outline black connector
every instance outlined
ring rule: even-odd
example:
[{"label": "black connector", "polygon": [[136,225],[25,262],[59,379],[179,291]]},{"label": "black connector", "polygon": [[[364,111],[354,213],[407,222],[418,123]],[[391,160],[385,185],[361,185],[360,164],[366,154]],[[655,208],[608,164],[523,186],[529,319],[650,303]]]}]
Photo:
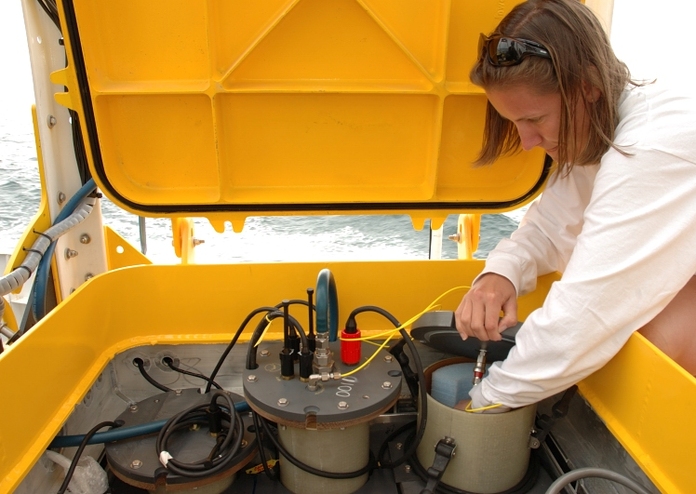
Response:
[{"label": "black connector", "polygon": [[299,368],[300,380],[304,382],[309,380],[309,378],[313,371],[313,361],[314,353],[312,352],[306,351],[299,354]]},{"label": "black connector", "polygon": [[289,312],[290,300],[283,300],[282,302],[284,330],[285,338],[285,347],[292,350],[293,360],[297,360],[299,356],[300,346],[300,338],[294,325],[290,321],[290,316]]},{"label": "black connector", "polygon": [[299,336],[292,326],[291,327],[289,338],[290,348],[292,351],[293,357],[296,361],[299,356],[300,349],[300,345],[301,341]]},{"label": "black connector", "polygon": [[410,359],[403,349],[407,341],[403,338],[389,349],[389,353],[395,357],[402,370],[404,379],[406,382],[414,402],[417,398],[419,393],[418,380],[418,375],[410,368]]},{"label": "black connector", "polygon": [[349,334],[354,334],[358,332],[357,324],[355,318],[352,316],[347,319],[345,328],[345,332]]},{"label": "black connector", "polygon": [[313,353],[316,349],[316,339],[314,329],[314,314],[313,295],[314,291],[313,288],[307,288],[308,304],[308,333],[307,337],[309,349],[309,351]]},{"label": "black connector", "polygon": [[219,434],[222,430],[222,421],[223,417],[222,410],[218,405],[214,399],[206,410],[206,414],[208,422],[209,430],[211,434],[215,435]]},{"label": "black connector", "polygon": [[284,348],[282,349],[279,355],[280,359],[281,373],[281,378],[288,380],[294,378],[294,351],[290,349]]}]

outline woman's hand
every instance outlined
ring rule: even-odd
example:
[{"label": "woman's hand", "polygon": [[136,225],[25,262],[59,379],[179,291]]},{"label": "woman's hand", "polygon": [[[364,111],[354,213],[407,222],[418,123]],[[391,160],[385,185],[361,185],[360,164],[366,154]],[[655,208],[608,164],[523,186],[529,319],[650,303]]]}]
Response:
[{"label": "woman's hand", "polygon": [[501,332],[517,323],[517,295],[514,286],[510,280],[500,275],[493,273],[487,273],[479,278],[464,297],[455,313],[455,320],[457,329],[463,340],[472,335],[482,341],[501,341]]}]

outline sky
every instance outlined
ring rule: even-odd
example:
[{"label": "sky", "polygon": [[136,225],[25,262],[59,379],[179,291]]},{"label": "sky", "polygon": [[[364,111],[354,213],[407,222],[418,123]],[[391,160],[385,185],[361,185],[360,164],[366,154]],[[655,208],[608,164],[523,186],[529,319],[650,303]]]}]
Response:
[{"label": "sky", "polygon": [[[691,60],[681,61],[679,57],[688,52],[687,48],[692,42],[690,36],[693,30],[690,0],[615,0],[612,30],[612,42],[616,53],[629,67],[633,75],[640,78],[657,78],[685,86],[687,76],[696,74],[696,65]],[[17,115],[24,122],[30,122],[29,110],[34,100],[27,45],[20,0],[0,0],[0,116]]]},{"label": "sky", "polygon": [[32,81],[27,40],[25,35],[21,4],[19,0],[0,0],[0,118],[9,116],[21,118],[26,125],[31,125],[30,108],[34,101],[33,85]]}]

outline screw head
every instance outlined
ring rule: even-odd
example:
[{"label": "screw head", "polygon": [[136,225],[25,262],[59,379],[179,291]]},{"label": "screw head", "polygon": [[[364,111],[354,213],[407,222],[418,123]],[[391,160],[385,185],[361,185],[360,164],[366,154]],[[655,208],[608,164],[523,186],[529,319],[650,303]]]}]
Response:
[{"label": "screw head", "polygon": [[136,459],[131,462],[130,467],[133,469],[138,469],[142,467],[143,463],[141,460]]},{"label": "screw head", "polygon": [[252,382],[257,382],[258,379],[256,375],[250,375],[247,377],[247,381]]},{"label": "screw head", "polygon": [[340,401],[337,406],[338,406],[339,409],[344,410],[348,408],[349,407],[348,403],[344,401]]},{"label": "screw head", "polygon": [[85,245],[90,243],[91,241],[91,237],[87,234],[82,234],[79,239],[80,243],[85,244]]},{"label": "screw head", "polygon": [[393,360],[393,356],[391,355],[387,355],[384,357],[384,361],[388,363],[391,363]]},{"label": "screw head", "polygon": [[270,355],[270,351],[267,349],[263,349],[260,353],[260,354],[262,357],[266,357]]},{"label": "screw head", "polygon": [[277,402],[278,406],[279,406],[283,407],[288,405],[289,404],[289,400],[286,398],[279,398]]},{"label": "screw head", "polygon": [[392,383],[387,381],[385,381],[384,383],[383,381],[382,388],[385,389],[391,389],[392,387]]}]

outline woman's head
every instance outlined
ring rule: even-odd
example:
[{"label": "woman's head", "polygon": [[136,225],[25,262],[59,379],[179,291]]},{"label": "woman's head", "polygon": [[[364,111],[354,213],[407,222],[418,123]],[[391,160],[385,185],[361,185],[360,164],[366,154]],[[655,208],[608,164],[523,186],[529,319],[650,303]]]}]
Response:
[{"label": "woman's head", "polygon": [[601,24],[591,11],[577,0],[530,0],[515,7],[484,42],[477,61],[470,74],[473,83],[484,88],[489,96],[483,147],[477,163],[491,163],[501,155],[517,151],[522,143],[518,123],[507,119],[514,115],[502,115],[494,105],[497,97],[503,96],[508,103],[519,93],[557,99],[559,103],[557,116],[558,125],[557,148],[551,154],[565,172],[575,165],[596,164],[612,144],[615,128],[618,122],[618,99],[626,84],[630,82],[630,74],[625,65],[616,58]]}]

